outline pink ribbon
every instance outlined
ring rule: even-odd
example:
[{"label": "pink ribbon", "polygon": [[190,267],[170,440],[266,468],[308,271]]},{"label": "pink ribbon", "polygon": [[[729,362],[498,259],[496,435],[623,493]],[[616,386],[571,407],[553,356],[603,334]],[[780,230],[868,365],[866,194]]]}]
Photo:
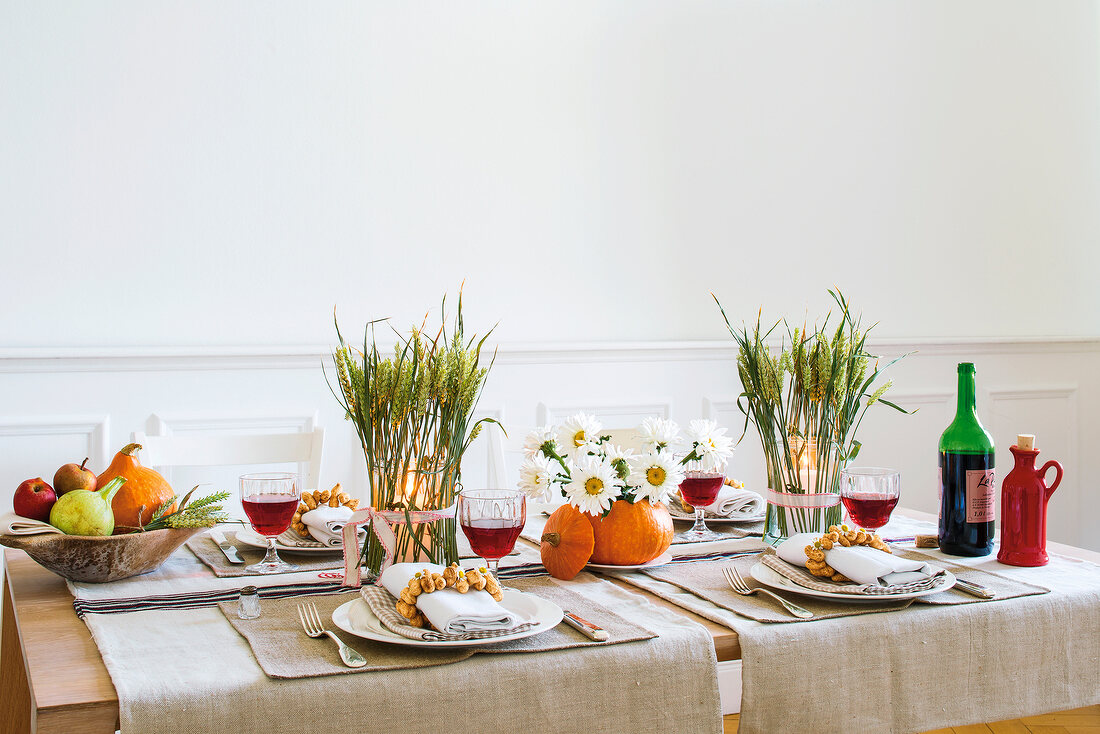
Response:
[{"label": "pink ribbon", "polygon": [[378,510],[368,507],[354,512],[342,529],[344,564],[344,586],[358,587],[362,585],[359,559],[361,550],[357,537],[359,528],[369,525],[380,542],[383,550],[383,559],[379,571],[379,579],[382,572],[393,563],[397,539],[390,524],[422,523],[455,518],[455,507],[438,510],[421,510],[406,512],[402,510]]},{"label": "pink ribbon", "polygon": [[774,505],[790,508],[815,509],[827,508],[840,504],[840,494],[826,492],[818,493],[798,493],[778,492],[768,487],[766,497],[767,501]]}]

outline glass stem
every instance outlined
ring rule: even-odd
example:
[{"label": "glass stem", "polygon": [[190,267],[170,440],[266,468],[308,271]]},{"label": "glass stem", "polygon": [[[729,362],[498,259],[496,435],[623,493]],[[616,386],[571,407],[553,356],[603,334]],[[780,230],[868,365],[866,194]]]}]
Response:
[{"label": "glass stem", "polygon": [[278,564],[282,562],[277,553],[275,537],[268,536],[266,539],[268,544],[267,552],[262,562],[260,563],[269,564]]},{"label": "glass stem", "polygon": [[695,522],[689,532],[707,532],[708,529],[705,524],[704,519],[704,507],[696,507],[695,510],[696,517],[695,518]]},{"label": "glass stem", "polygon": [[495,579],[498,575],[499,559],[486,559],[488,569]]}]

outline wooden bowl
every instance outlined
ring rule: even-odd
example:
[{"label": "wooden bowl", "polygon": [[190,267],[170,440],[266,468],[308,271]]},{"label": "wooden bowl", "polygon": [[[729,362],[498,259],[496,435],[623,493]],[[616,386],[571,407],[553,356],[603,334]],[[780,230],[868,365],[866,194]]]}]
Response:
[{"label": "wooden bowl", "polygon": [[0,545],[23,550],[42,566],[69,580],[84,582],[110,582],[150,572],[157,568],[188,539],[205,528],[165,529],[147,532],[103,537],[75,536],[58,533],[31,535],[0,535]]}]

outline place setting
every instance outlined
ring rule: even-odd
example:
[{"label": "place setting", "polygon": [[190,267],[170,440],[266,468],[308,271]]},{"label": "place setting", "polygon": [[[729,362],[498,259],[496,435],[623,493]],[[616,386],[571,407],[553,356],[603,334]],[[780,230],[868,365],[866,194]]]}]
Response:
[{"label": "place setting", "polygon": [[[232,542],[227,537],[222,526],[213,528],[204,535],[187,540],[186,546],[219,577],[259,576],[334,569],[343,567],[342,528],[359,504],[340,490],[340,483],[328,491],[302,490],[300,477],[294,473],[270,472],[239,476],[239,496],[248,524],[234,531]],[[292,560],[285,560],[280,554],[289,554]]]}]

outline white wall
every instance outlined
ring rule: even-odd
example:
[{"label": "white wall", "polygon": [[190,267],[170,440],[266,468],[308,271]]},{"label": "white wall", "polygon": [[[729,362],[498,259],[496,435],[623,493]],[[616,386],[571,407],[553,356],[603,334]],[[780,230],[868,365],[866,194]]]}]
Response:
[{"label": "white wall", "polygon": [[[884,344],[926,350],[897,371],[898,388],[923,406],[917,418],[869,423],[865,458],[902,467],[916,505],[929,510],[927,484],[958,361],[974,358],[999,447],[1018,431],[1038,432],[1044,453],[1075,466],[1055,504],[1057,539],[1099,547],[1094,476],[1099,381],[1095,341],[1055,338],[1100,336],[1100,206],[1100,54],[1096,5],[1088,1],[860,2],[507,0],[471,3],[72,2],[0,0],[0,507],[16,482],[88,454],[113,452],[154,413],[227,425],[289,425],[315,415],[329,431],[323,482],[353,480],[362,463],[318,372],[323,346],[333,341],[332,306],[351,336],[371,317],[393,316],[398,327],[419,319],[466,278],[468,324],[482,330],[500,319],[496,339],[513,355],[492,378],[485,406],[502,412],[514,437],[535,423],[539,409],[602,408],[622,417],[656,406],[683,421],[707,411],[733,424],[728,402],[736,392],[728,347],[724,331],[708,292],[717,292],[734,318],[823,313],[827,287],[840,284],[867,313]],[[751,480],[763,474],[747,443],[736,469]]]},{"label": "white wall", "polygon": [[318,344],[329,341],[334,303],[349,326],[380,315],[415,320],[465,278],[474,323],[500,323],[501,340],[680,339],[721,337],[708,290],[744,315],[763,303],[777,314],[823,310],[826,286],[841,284],[879,320],[884,336],[1100,334],[1100,296],[1091,279],[1100,265],[1100,90],[1095,3],[998,0],[785,2],[713,0],[273,3],[1,0],[0,10],[0,241],[3,251],[0,345],[11,346]]}]

